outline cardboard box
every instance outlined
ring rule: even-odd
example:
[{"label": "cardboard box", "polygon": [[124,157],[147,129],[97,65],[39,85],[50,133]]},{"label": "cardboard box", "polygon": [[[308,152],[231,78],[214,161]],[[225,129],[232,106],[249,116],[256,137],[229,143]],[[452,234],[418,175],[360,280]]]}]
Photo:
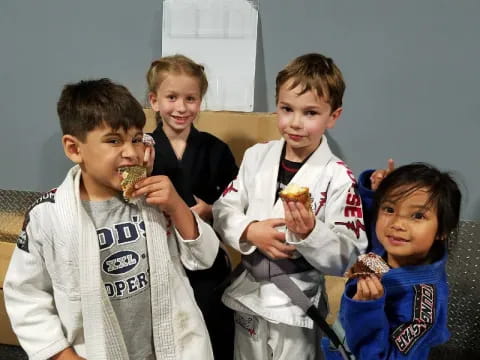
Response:
[{"label": "cardboard box", "polygon": [[11,255],[15,247],[15,243],[9,242],[5,242],[0,240],[0,344],[18,345],[18,341],[11,327],[9,319],[6,312],[4,301],[3,284],[5,276],[6,270],[7,270]]},{"label": "cardboard box", "polygon": [[[277,127],[276,113],[254,113],[223,111],[205,111],[200,113],[199,119],[196,120],[194,124],[197,129],[208,132],[216,136],[223,141],[228,144],[234,155],[237,165],[240,164],[246,149],[254,144],[280,138],[280,134]],[[156,127],[155,113],[150,109],[144,109],[148,121],[144,129],[147,132],[152,132]]]}]

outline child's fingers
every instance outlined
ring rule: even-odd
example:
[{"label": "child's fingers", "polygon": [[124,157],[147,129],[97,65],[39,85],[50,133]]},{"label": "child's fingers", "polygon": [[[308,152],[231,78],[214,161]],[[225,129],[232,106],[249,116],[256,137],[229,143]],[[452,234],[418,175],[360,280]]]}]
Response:
[{"label": "child's fingers", "polygon": [[391,157],[389,160],[388,158],[388,163],[387,168],[389,171],[390,172],[394,170],[395,168],[395,163],[393,159]]},{"label": "child's fingers", "polygon": [[302,222],[306,228],[307,229],[311,230],[313,227],[315,223],[315,217],[311,209],[306,207],[305,204],[297,202],[296,205],[297,210]]},{"label": "child's fingers", "polygon": [[163,176],[156,176],[152,177],[148,177],[139,181],[135,185],[135,190],[133,194],[134,196],[138,196],[146,194],[153,194],[154,192],[163,191],[170,188],[170,183],[167,177]]},{"label": "child's fingers", "polygon": [[275,230],[273,237],[274,239],[283,243],[286,241],[286,237],[285,232],[281,231]]},{"label": "child's fingers", "polygon": [[265,221],[267,224],[273,228],[280,226],[286,225],[285,224],[285,219],[281,218],[273,218]]},{"label": "child's fingers", "polygon": [[285,253],[289,253],[290,254],[296,250],[296,247],[292,245],[276,241],[273,246],[278,250]]},{"label": "child's fingers", "polygon": [[372,190],[376,190],[381,182],[384,178],[386,175],[386,171],[382,169],[383,170],[377,170],[370,176],[371,186]]},{"label": "child's fingers", "polygon": [[383,285],[378,277],[374,275],[373,275],[369,278],[371,278],[373,286],[375,286],[376,290],[377,297],[375,298],[379,298],[383,296],[384,294],[384,289]]},{"label": "child's fingers", "polygon": [[143,166],[147,168],[147,175],[149,176],[152,174],[153,170],[155,154],[155,148],[151,146],[147,146],[145,150],[143,162]]},{"label": "child's fingers", "polygon": [[276,241],[270,246],[268,250],[269,254],[272,259],[282,259],[291,257],[293,253],[296,249],[295,246],[285,244],[281,242]]},{"label": "child's fingers", "polygon": [[285,223],[290,223],[293,221],[293,217],[291,211],[287,202],[283,200],[282,201],[283,207],[284,209]]},{"label": "child's fingers", "polygon": [[380,298],[383,294],[383,287],[376,276],[372,275],[365,278],[365,283],[367,284],[368,288],[368,299],[373,300]]},{"label": "child's fingers", "polygon": [[364,300],[368,300],[370,297],[370,291],[369,286],[366,279],[365,278],[361,278],[358,282],[359,282],[361,290],[362,297]]},{"label": "child's fingers", "polygon": [[297,202],[292,201],[288,201],[290,202],[287,202],[287,206],[291,215],[292,220],[296,223],[298,224],[302,222],[302,219],[299,208],[300,204],[297,204]]},{"label": "child's fingers", "polygon": [[150,159],[151,153],[151,149],[153,149],[149,146],[146,146],[145,149],[143,162],[143,166],[147,166],[148,163]]},{"label": "child's fingers", "polygon": [[365,283],[364,279],[360,278],[359,278],[357,282],[357,290],[355,295],[353,298],[354,300],[363,301],[361,300],[366,300],[365,296],[365,292],[368,288]]}]

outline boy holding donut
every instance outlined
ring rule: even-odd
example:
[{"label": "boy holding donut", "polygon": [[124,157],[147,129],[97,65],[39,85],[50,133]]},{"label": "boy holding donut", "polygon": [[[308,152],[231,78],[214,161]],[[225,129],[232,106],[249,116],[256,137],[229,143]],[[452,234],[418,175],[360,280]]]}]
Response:
[{"label": "boy holding donut", "polygon": [[[288,262],[290,278],[321,311],[327,313],[324,286],[324,275],[342,275],[352,260],[365,251],[367,245],[361,204],[354,175],[344,163],[330,151],[324,132],[334,127],[342,112],[342,99],[345,87],[341,72],[331,59],[319,54],[306,54],[295,59],[276,75],[276,98],[279,130],[283,139],[255,145],[246,151],[238,176],[213,206],[214,226],[222,238],[245,257],[254,256],[266,257],[270,262]],[[224,292],[223,302],[235,311],[235,359],[321,359],[316,330],[311,319],[282,291],[270,281],[257,281],[249,271],[243,271]],[[310,201],[296,200],[296,192],[304,198],[305,187],[310,192]]]}]

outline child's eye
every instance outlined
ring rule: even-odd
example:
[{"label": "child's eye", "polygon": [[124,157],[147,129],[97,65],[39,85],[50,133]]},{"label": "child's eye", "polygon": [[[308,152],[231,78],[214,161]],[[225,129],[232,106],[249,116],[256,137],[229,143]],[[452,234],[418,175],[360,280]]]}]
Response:
[{"label": "child's eye", "polygon": [[381,208],[382,212],[390,214],[394,213],[394,209],[390,206],[384,206]]},{"label": "child's eye", "polygon": [[282,106],[281,109],[282,111],[286,112],[290,112],[293,110],[288,106]]},{"label": "child's eye", "polygon": [[190,102],[195,102],[196,100],[196,98],[192,96],[188,96],[190,97],[187,97],[187,101]]},{"label": "child's eye", "polygon": [[118,144],[120,143],[120,139],[114,138],[110,138],[112,139],[107,139],[106,142],[112,144]]},{"label": "child's eye", "polygon": [[420,220],[425,218],[425,214],[421,212],[416,212],[412,214],[412,218],[416,220]]},{"label": "child's eye", "polygon": [[306,114],[308,116],[314,116],[318,114],[316,111],[310,110],[311,111],[306,111],[305,115]]},{"label": "child's eye", "polygon": [[176,100],[176,96],[174,95],[168,95],[167,98],[168,100],[172,101]]},{"label": "child's eye", "polygon": [[143,143],[143,137],[136,137],[132,139],[132,141],[134,144]]}]

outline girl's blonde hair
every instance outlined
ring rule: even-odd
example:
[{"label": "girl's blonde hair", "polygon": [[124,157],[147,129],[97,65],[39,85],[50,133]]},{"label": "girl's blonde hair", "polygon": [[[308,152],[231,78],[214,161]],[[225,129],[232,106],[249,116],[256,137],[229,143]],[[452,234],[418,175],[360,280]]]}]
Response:
[{"label": "girl's blonde hair", "polygon": [[183,55],[178,54],[176,55],[163,57],[152,62],[146,76],[149,92],[155,93],[162,82],[170,74],[185,74],[194,78],[198,79],[199,83],[201,97],[203,98],[208,88],[208,83],[203,66],[194,62],[193,60]]}]

